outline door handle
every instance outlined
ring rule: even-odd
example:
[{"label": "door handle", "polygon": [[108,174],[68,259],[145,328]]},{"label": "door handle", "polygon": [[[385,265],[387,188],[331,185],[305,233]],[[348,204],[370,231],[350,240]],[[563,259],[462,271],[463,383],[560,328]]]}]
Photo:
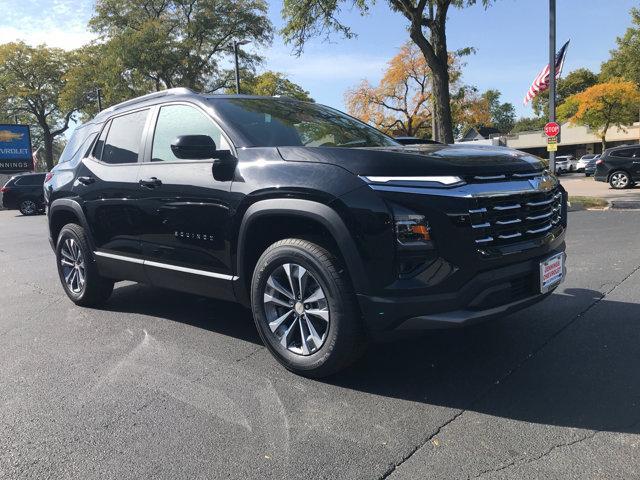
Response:
[{"label": "door handle", "polygon": [[87,176],[82,176],[77,178],[78,182],[82,183],[83,185],[87,185],[91,184],[95,182],[95,178]]},{"label": "door handle", "polygon": [[142,187],[149,188],[155,188],[161,186],[162,184],[161,180],[155,177],[152,177],[148,179],[140,179],[138,184]]}]

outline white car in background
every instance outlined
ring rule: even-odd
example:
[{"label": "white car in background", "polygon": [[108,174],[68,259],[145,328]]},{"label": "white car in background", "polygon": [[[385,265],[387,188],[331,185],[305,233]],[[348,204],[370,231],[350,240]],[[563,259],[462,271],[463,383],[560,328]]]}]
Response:
[{"label": "white car in background", "polygon": [[576,171],[577,161],[573,155],[564,155],[555,157],[555,172],[558,174],[567,173]]},{"label": "white car in background", "polygon": [[597,155],[598,154],[587,154],[583,156],[577,161],[576,166],[576,171],[581,172],[583,172],[590,161],[590,160],[594,159]]}]

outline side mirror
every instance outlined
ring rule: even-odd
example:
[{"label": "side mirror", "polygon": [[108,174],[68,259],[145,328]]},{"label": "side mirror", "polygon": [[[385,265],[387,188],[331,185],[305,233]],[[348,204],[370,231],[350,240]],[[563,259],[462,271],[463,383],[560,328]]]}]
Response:
[{"label": "side mirror", "polygon": [[178,136],[171,145],[171,149],[173,153],[177,158],[182,159],[200,160],[201,159],[210,159],[216,157],[216,146],[214,141],[209,135],[186,135],[182,136]]}]

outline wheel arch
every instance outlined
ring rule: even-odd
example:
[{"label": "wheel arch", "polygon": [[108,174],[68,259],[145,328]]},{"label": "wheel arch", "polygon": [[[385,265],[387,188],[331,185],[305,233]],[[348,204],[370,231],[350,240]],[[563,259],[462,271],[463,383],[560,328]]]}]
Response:
[{"label": "wheel arch", "polygon": [[95,245],[84,213],[79,203],[70,199],[57,199],[52,202],[50,206],[48,215],[50,238],[52,245],[54,248],[59,234],[64,225],[71,223],[76,223],[83,227],[87,236],[87,239],[91,249],[95,251]]},{"label": "wheel arch", "polygon": [[[301,234],[307,228],[312,235],[320,236],[325,246],[336,248],[340,259],[346,267],[356,292],[367,291],[368,282],[360,255],[353,239],[343,220],[336,211],[327,205],[310,200],[294,199],[269,199],[259,201],[253,204],[246,210],[239,227],[236,257],[236,271],[241,280],[236,285],[236,296],[240,302],[248,305],[251,276],[258,258],[267,247],[276,241]],[[266,226],[270,227],[267,235],[257,235]]]}]

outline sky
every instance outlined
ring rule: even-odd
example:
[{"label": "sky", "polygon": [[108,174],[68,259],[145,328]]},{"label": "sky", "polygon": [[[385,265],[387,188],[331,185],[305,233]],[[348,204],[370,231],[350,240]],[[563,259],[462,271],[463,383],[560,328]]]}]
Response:
[{"label": "sky", "polygon": [[[483,91],[492,88],[502,91],[502,101],[513,102],[518,116],[532,116],[532,108],[523,106],[522,100],[533,79],[548,60],[548,2],[544,0],[497,0],[488,9],[476,6],[460,10],[452,9],[447,26],[448,46],[450,51],[465,47],[475,47],[478,53],[466,59],[467,64],[463,71],[463,81]],[[316,101],[344,110],[344,92],[364,79],[374,84],[379,81],[388,62],[408,38],[405,18],[388,8],[387,3],[379,0],[366,17],[345,7],[339,17],[351,27],[358,37],[347,40],[333,34],[328,42],[321,38],[310,41],[300,57],[293,56],[291,50],[277,34],[270,48],[259,51],[267,60],[262,68],[283,72],[292,80],[307,90]],[[601,63],[607,59],[616,39],[630,24],[629,9],[640,6],[640,0],[557,0],[557,33],[558,49],[566,40],[571,39],[564,74],[582,66],[598,72]],[[67,49],[75,48],[91,40],[93,36],[85,27],[92,13],[94,0],[0,0],[0,43],[21,39],[33,45],[42,43]],[[281,1],[269,1],[269,15],[276,29],[282,28]]]}]

